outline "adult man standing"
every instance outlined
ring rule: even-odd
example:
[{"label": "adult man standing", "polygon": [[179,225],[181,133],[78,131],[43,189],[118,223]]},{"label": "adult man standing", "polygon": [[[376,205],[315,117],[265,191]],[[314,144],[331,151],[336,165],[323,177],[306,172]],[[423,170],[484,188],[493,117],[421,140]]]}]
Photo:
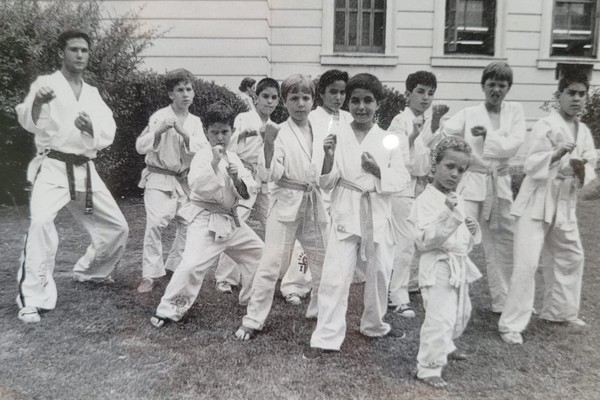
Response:
[{"label": "adult man standing", "polygon": [[99,95],[98,90],[83,81],[82,76],[88,64],[90,39],[85,33],[77,31],[66,31],[58,39],[58,54],[62,64],[61,69],[52,74],[38,77],[31,87],[26,99],[16,107],[19,123],[28,131],[35,135],[37,155],[28,167],[27,178],[33,185],[30,202],[31,222],[25,242],[21,265],[18,272],[19,292],[17,299],[19,309],[18,318],[25,322],[40,322],[39,310],[54,310],[57,298],[57,290],[53,275],[58,238],[54,220],[58,212],[66,206],[74,217],[82,224],[91,237],[91,243],[73,269],[73,278],[79,282],[111,280],[110,275],[124,252],[128,234],[128,226],[122,213],[95,169],[92,159],[96,157],[97,152],[113,143],[116,127],[111,111]]}]

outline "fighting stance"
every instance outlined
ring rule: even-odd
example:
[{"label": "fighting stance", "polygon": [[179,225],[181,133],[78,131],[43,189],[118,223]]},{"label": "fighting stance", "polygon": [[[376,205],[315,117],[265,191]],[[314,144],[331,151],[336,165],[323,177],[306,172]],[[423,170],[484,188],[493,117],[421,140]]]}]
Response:
[{"label": "fighting stance", "polygon": [[28,131],[35,135],[37,155],[29,165],[27,173],[28,180],[33,184],[30,202],[31,222],[25,242],[21,265],[18,272],[19,292],[17,302],[19,307],[18,318],[25,322],[40,322],[39,310],[50,310],[56,308],[57,290],[53,275],[59,239],[54,222],[57,213],[66,206],[77,221],[81,222],[91,238],[91,243],[73,268],[73,278],[78,281],[112,281],[110,275],[124,252],[128,235],[128,225],[118,206],[98,174],[92,161],[99,150],[106,148],[113,142],[116,126],[112,113],[99,94],[97,89],[84,82],[82,76],[88,64],[91,39],[84,32],[67,31],[58,38],[58,55],[62,64],[61,69],[52,74],[38,77],[31,87],[26,99],[16,107],[19,123]]}]

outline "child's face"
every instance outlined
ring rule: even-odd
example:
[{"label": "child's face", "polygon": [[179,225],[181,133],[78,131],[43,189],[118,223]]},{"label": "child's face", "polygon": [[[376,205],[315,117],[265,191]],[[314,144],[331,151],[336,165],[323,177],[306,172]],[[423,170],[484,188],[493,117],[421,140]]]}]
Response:
[{"label": "child's face", "polygon": [[192,103],[195,94],[193,86],[191,82],[180,82],[175,86],[171,92],[169,92],[169,96],[172,101],[176,109],[188,109]]},{"label": "child's face", "polygon": [[345,92],[346,83],[342,80],[338,80],[327,86],[322,94],[323,102],[323,107],[331,111],[338,112],[344,102],[346,97],[346,90]]},{"label": "child's face", "polygon": [[375,97],[371,91],[360,88],[352,90],[349,101],[349,110],[355,122],[363,124],[366,123],[372,123],[374,115],[378,108],[378,103]]},{"label": "child's face", "polygon": [[270,116],[275,109],[278,103],[279,99],[279,95],[277,89],[272,87],[266,87],[259,93],[256,102],[256,108],[259,113],[265,116]]},{"label": "child's face", "polygon": [[561,112],[570,116],[574,116],[581,112],[585,106],[587,99],[587,91],[586,86],[582,83],[572,83],[561,92],[557,94]]},{"label": "child's face", "polygon": [[485,95],[485,101],[486,105],[491,106],[499,106],[502,102],[510,89],[509,82],[504,80],[497,80],[489,78],[484,83],[482,87],[483,91]]},{"label": "child's face", "polygon": [[222,147],[227,148],[232,134],[232,127],[225,123],[214,123],[208,127],[206,132],[206,136],[212,148],[213,146],[219,145],[224,146]]},{"label": "child's face", "polygon": [[405,95],[407,99],[407,105],[413,112],[417,116],[421,115],[431,106],[434,96],[436,89],[428,85],[418,84],[413,90],[412,92],[406,92]]},{"label": "child's face", "polygon": [[304,122],[308,117],[308,115],[312,109],[313,103],[313,95],[299,91],[295,93],[288,93],[285,102],[285,106],[289,113],[291,118],[296,122]]},{"label": "child's face", "polygon": [[433,185],[439,190],[444,193],[448,193],[455,190],[463,175],[469,166],[470,158],[466,153],[453,150],[446,150],[443,159],[437,164],[433,166]]}]

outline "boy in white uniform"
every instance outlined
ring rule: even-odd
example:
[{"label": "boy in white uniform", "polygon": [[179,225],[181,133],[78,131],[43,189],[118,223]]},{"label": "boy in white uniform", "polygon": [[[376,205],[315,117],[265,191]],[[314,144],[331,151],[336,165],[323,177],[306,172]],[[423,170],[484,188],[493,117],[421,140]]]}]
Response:
[{"label": "boy in white uniform", "polygon": [[488,65],[482,73],[481,85],[485,96],[485,102],[477,106],[465,108],[443,123],[442,130],[446,136],[453,135],[463,137],[472,148],[472,163],[464,176],[457,191],[465,200],[466,214],[476,219],[479,223],[482,230],[482,241],[486,262],[488,284],[491,296],[491,308],[493,313],[501,313],[504,307],[512,270],[513,234],[513,218],[510,213],[513,197],[509,172],[509,159],[516,155],[523,142],[526,129],[523,107],[519,103],[503,101],[513,82],[512,69],[505,62],[495,62]]},{"label": "boy in white uniform", "polygon": [[404,165],[400,147],[389,149],[384,146],[384,138],[389,135],[375,124],[373,118],[379,103],[383,98],[383,86],[377,78],[370,74],[359,74],[352,77],[347,84],[350,111],[354,121],[336,135],[329,135],[323,145],[326,155],[323,163],[321,183],[325,190],[332,190],[331,203],[331,227],[319,293],[318,321],[310,342],[310,348],[305,351],[304,357],[310,359],[319,357],[322,351],[339,351],[346,334],[346,315],[349,292],[359,253],[362,262],[367,262],[364,295],[364,309],[360,325],[360,333],[370,337],[403,337],[403,333],[396,330],[383,320],[387,307],[387,295],[393,262],[395,237],[391,222],[391,194],[399,191],[408,185],[410,177]]},{"label": "boy in white uniform", "polygon": [[452,137],[441,140],[432,155],[433,183],[427,186],[423,192],[415,201],[408,220],[415,226],[416,247],[421,254],[419,265],[419,280],[425,311],[425,317],[420,333],[420,344],[417,359],[417,379],[437,388],[444,388],[447,384],[440,375],[449,357],[458,360],[464,360],[467,356],[455,348],[454,340],[460,336],[466,327],[471,313],[471,304],[469,296],[469,284],[480,278],[481,274],[468,256],[474,245],[482,240],[477,220],[465,215],[465,203],[461,196],[455,193],[456,188],[469,165],[471,152],[470,146],[461,138]]},{"label": "boy in white uniform", "polygon": [[315,318],[317,314],[317,298],[323,260],[325,253],[325,240],[327,233],[327,217],[318,183],[323,163],[323,133],[312,130],[307,116],[311,110],[315,93],[314,84],[309,78],[299,74],[288,77],[281,85],[281,91],[290,117],[277,128],[267,124],[263,149],[259,159],[259,175],[263,181],[272,182],[270,188],[271,203],[267,224],[265,239],[265,253],[261,261],[253,283],[253,292],[248,306],[247,313],[235,335],[240,340],[250,340],[257,331],[262,329],[271,308],[277,281],[283,264],[289,263],[289,255],[297,239],[305,250],[312,277],[311,297],[306,313],[306,318]]},{"label": "boy in white uniform", "polygon": [[586,326],[585,322],[578,318],[584,262],[584,256],[576,218],[576,190],[595,179],[596,152],[590,130],[577,116],[585,106],[589,84],[587,76],[579,72],[568,72],[559,80],[557,95],[560,109],[541,119],[535,124],[527,144],[528,149],[524,169],[526,176],[512,208],[512,214],[516,216],[514,266],[507,302],[498,324],[502,339],[509,344],[522,344],[521,333],[526,327],[532,315],[535,293],[535,272],[538,266],[540,255],[544,252],[543,262],[545,289],[543,307],[540,314],[541,319],[557,322],[568,322],[576,326]]},{"label": "boy in white uniform", "polygon": [[[142,270],[142,280],[137,290],[142,293],[151,291],[155,279],[166,275],[166,269],[173,271],[180,262],[185,243],[187,223],[177,212],[189,201],[189,187],[186,178],[193,155],[199,146],[208,145],[200,118],[188,112],[194,97],[194,75],[184,69],[179,69],[168,73],[166,80],[166,87],[173,104],[156,111],[149,119],[149,124],[136,141],[136,149],[139,154],[145,154],[146,167],[142,172],[139,187],[144,188],[144,201],[146,212],[146,225],[143,248]],[[166,262],[163,262],[162,232],[174,218],[177,226],[176,235]]]},{"label": "boy in white uniform", "polygon": [[179,321],[196,300],[202,285],[205,274],[223,252],[239,264],[242,276],[242,290],[249,290],[250,284],[262,254],[263,243],[253,230],[238,218],[236,210],[238,200],[242,198],[249,199],[249,192],[255,184],[250,171],[246,169],[236,154],[225,150],[231,137],[235,114],[231,108],[223,103],[217,102],[209,107],[204,117],[207,137],[211,147],[205,146],[199,149],[192,161],[188,178],[191,191],[190,201],[180,212],[187,220],[189,224],[186,243],[181,263],[176,269],[167,287],[151,323],[156,327],[161,327],[167,321]]},{"label": "boy in white uniform", "polygon": [[440,120],[449,108],[442,104],[434,106],[431,120],[425,120],[425,113],[431,105],[437,86],[437,80],[433,73],[426,71],[418,71],[407,76],[405,96],[407,100],[406,108],[394,118],[389,127],[387,132],[397,134],[400,140],[404,161],[411,178],[410,185],[402,191],[394,194],[392,201],[392,222],[398,236],[398,244],[396,245],[393,270],[390,283],[388,306],[403,317],[408,318],[415,318],[415,313],[410,304],[408,290],[411,266],[414,254],[414,234],[412,225],[406,222],[414,200],[423,190],[427,182],[427,176],[430,171],[430,148],[437,138],[434,134],[439,128]]},{"label": "boy in white uniform", "polygon": [[[279,101],[279,84],[273,78],[263,78],[257,85],[256,109],[237,115],[234,124],[234,131],[229,144],[228,150],[237,154],[246,167],[251,171],[257,184],[256,189],[251,191],[249,200],[240,200],[239,218],[245,221],[253,210],[258,221],[265,229],[269,201],[267,184],[261,181],[258,175],[258,162],[259,154],[262,150],[264,130],[267,123],[273,124],[270,118]],[[235,263],[225,255],[221,255],[215,274],[218,290],[224,293],[232,293],[232,286],[238,286],[240,281],[240,272]],[[240,304],[247,304],[248,298],[240,299]]]},{"label": "boy in white uniform", "polygon": [[25,322],[40,322],[39,310],[50,310],[56,308],[57,290],[53,275],[59,238],[54,223],[57,214],[65,205],[77,221],[81,222],[91,237],[91,243],[73,268],[73,278],[78,281],[111,281],[110,275],[124,252],[128,235],[128,225],[122,213],[98,174],[92,161],[99,150],[106,148],[113,142],[116,126],[112,113],[100,96],[97,89],[84,82],[82,76],[87,66],[89,58],[90,39],[84,32],[67,31],[58,38],[58,54],[62,63],[61,69],[52,74],[38,77],[32,85],[24,102],[16,107],[19,123],[28,131],[35,135],[37,155],[30,164],[27,173],[28,180],[33,184],[30,202],[31,221],[18,274],[19,290],[17,301],[19,307],[18,318]]},{"label": "boy in white uniform", "polygon": [[[330,134],[336,134],[339,130],[341,125],[348,125],[352,120],[351,115],[346,111],[340,109],[344,103],[346,96],[345,87],[349,78],[347,73],[335,69],[324,72],[319,80],[318,89],[323,104],[309,113],[309,120],[313,130],[319,132],[324,132],[326,136]],[[298,242],[296,241],[290,265],[282,279],[280,290],[288,303],[296,305],[301,304],[301,298],[310,292],[310,283],[311,279],[310,272],[306,265],[306,256]],[[330,191],[321,191],[326,211],[329,212],[330,196]]]}]

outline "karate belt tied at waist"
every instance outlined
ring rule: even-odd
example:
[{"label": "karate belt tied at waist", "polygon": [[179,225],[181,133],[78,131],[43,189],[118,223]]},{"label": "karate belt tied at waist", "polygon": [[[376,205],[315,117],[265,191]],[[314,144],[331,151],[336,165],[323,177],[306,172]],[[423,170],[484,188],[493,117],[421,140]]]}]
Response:
[{"label": "karate belt tied at waist", "polygon": [[491,229],[499,229],[499,201],[497,189],[498,183],[498,176],[504,176],[505,174],[498,175],[497,169],[481,167],[475,167],[472,172],[486,175],[486,195],[483,203],[482,212],[483,220],[487,221]]},{"label": "karate belt tied at waist", "polygon": [[369,264],[373,261],[374,249],[374,237],[373,216],[371,196],[370,193],[376,192],[373,190],[365,190],[352,182],[343,178],[339,178],[337,185],[347,189],[361,193],[360,204],[360,225],[361,237],[360,252],[361,260]]},{"label": "karate belt tied at waist", "polygon": [[576,191],[576,181],[573,176],[569,176],[558,173],[555,180],[559,181],[557,207],[556,212],[555,225],[559,227],[564,223],[572,222],[571,219],[571,211],[570,213],[573,198]]},{"label": "karate belt tied at waist", "polygon": [[154,166],[148,165],[147,164],[146,169],[150,172],[170,176],[174,176],[181,186],[186,195],[189,197],[190,191],[186,181],[187,174],[189,170],[187,169],[181,172],[177,172],[170,170]]},{"label": "karate belt tied at waist", "polygon": [[209,212],[223,215],[227,215],[232,217],[236,227],[241,227],[236,207],[238,206],[237,201],[230,209],[222,206],[221,204],[202,201],[196,200],[191,200],[191,203],[201,208],[208,210]]},{"label": "karate belt tied at waist", "polygon": [[85,214],[93,214],[93,200],[91,179],[90,164],[91,159],[84,156],[62,152],[54,150],[51,150],[45,155],[49,158],[57,160],[65,163],[70,195],[71,200],[75,200],[76,198],[74,172],[74,166],[79,166],[86,165],[86,191],[85,210]]},{"label": "karate belt tied at waist", "polygon": [[304,196],[306,199],[306,206],[302,226],[302,231],[304,231],[304,221],[306,217],[310,218],[313,220],[315,231],[321,237],[324,246],[324,237],[319,225],[319,212],[318,193],[319,189],[317,185],[312,184],[295,180],[284,177],[275,182],[280,187],[304,192]]}]

